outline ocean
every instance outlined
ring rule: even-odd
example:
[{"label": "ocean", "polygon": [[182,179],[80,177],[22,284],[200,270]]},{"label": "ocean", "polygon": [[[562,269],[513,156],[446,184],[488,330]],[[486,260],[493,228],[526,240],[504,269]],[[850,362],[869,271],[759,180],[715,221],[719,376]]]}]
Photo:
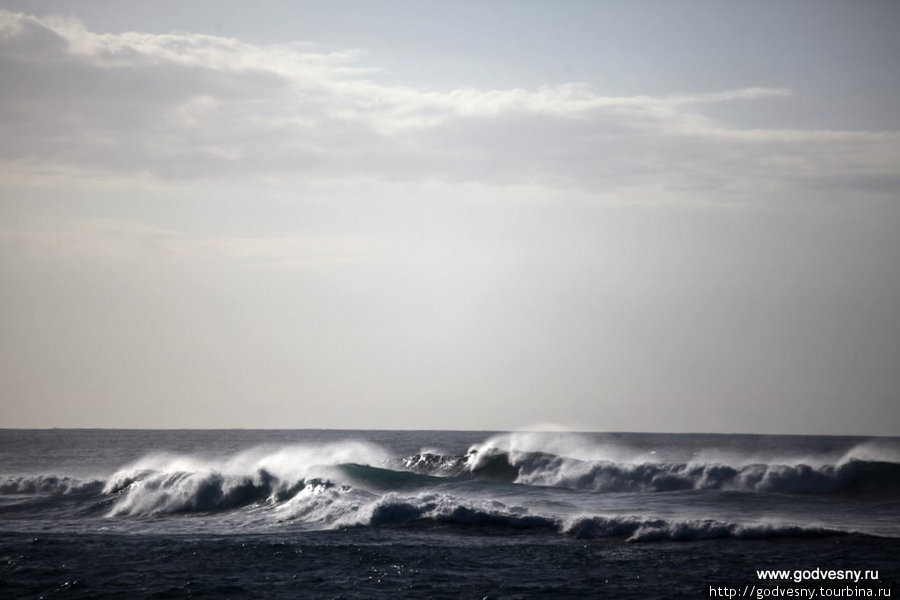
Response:
[{"label": "ocean", "polygon": [[629,433],[282,430],[6,430],[0,430],[0,598],[656,598],[891,597],[900,571],[900,438]]}]

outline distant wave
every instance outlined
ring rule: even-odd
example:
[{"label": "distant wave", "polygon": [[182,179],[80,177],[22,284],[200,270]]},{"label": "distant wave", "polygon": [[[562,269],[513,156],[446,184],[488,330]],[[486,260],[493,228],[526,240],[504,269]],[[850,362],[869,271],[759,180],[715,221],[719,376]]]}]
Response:
[{"label": "distant wave", "polygon": [[419,473],[441,476],[464,476],[501,482],[604,492],[661,492],[709,489],[732,491],[796,494],[844,493],[853,494],[900,494],[900,463],[851,459],[839,464],[813,466],[805,464],[752,464],[736,466],[718,463],[617,462],[605,460],[587,461],[540,452],[509,452],[492,448],[462,456],[446,456],[419,454],[404,459],[403,467]]},{"label": "distant wave", "polygon": [[83,493],[98,493],[104,488],[104,481],[94,479],[84,480],[67,476],[47,475],[32,475],[30,476],[8,476],[0,480],[0,494],[7,495],[31,495],[52,496]]},{"label": "distant wave", "polygon": [[583,460],[541,451],[518,451],[488,445],[472,448],[466,457],[413,456],[403,462],[408,468],[427,473],[460,475],[467,474],[477,478],[528,485],[556,487],[603,492],[661,492],[708,489],[735,491],[798,494],[845,493],[852,494],[900,494],[900,463],[880,460],[849,458],[835,464],[822,465],[761,463],[734,465],[715,462],[661,462],[647,461],[633,462],[606,460]]}]

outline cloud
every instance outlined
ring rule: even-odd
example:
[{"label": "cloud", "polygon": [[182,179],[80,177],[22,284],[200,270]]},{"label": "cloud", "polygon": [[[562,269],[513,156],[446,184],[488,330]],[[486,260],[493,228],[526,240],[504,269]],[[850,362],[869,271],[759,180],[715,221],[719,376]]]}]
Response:
[{"label": "cloud", "polygon": [[755,87],[702,94],[607,97],[584,83],[521,89],[430,91],[378,82],[379,71],[361,65],[369,59],[359,50],[324,54],[305,44],[254,45],[212,35],[136,33],[96,34],[73,19],[40,18],[0,11],[0,65],[5,81],[0,93],[0,134],[6,142],[0,150],[0,168],[6,177],[26,171],[38,178],[55,169],[113,173],[174,181],[259,176],[286,182],[355,178],[365,181],[434,182],[560,188],[610,197],[650,194],[666,198],[745,199],[761,191],[797,186],[895,192],[900,186],[900,132],[738,129],[704,114],[704,108],[713,104],[796,101],[788,89]]},{"label": "cloud", "polygon": [[273,236],[261,237],[239,236],[194,237],[179,231],[155,226],[138,221],[115,219],[81,219],[33,230],[0,231],[0,246],[5,252],[21,257],[95,263],[99,261],[124,265],[181,264],[199,268],[230,266],[246,266],[256,268],[305,268],[337,263],[365,261],[371,257],[372,249],[363,239],[335,236]]}]

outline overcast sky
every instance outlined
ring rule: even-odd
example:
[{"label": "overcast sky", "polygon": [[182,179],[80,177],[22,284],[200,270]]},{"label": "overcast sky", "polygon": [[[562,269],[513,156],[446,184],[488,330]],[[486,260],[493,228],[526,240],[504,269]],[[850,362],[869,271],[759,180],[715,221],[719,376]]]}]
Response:
[{"label": "overcast sky", "polygon": [[0,422],[7,427],[208,427],[508,429],[546,421],[582,430],[900,435],[900,35],[900,2],[703,2],[350,2],[0,1]]}]

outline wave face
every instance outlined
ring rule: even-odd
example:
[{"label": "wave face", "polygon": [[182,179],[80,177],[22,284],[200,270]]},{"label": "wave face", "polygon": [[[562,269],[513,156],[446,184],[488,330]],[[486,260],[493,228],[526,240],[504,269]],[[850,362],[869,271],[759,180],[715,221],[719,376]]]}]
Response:
[{"label": "wave face", "polygon": [[271,444],[202,455],[195,452],[148,452],[104,478],[79,477],[69,474],[0,475],[0,511],[7,522],[26,529],[69,524],[74,529],[234,532],[385,528],[418,531],[477,532],[495,535],[560,535],[580,539],[615,539],[634,542],[722,539],[802,538],[857,534],[900,537],[900,463],[890,451],[857,445],[818,454],[762,455],[730,448],[654,448],[599,444],[576,436],[507,434],[494,436],[456,452],[431,447],[409,452],[371,441],[320,441],[316,443]]}]

